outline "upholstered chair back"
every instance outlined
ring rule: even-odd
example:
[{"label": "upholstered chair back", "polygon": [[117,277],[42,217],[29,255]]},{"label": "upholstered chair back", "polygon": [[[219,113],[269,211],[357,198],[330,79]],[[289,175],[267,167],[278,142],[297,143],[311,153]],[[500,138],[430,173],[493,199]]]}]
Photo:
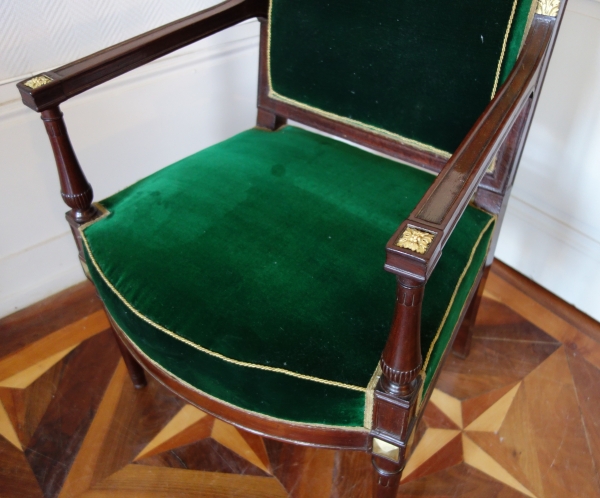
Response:
[{"label": "upholstered chair back", "polygon": [[341,121],[363,127],[422,149],[448,156],[455,150],[513,68],[533,14],[532,0],[271,0],[268,63],[271,97]]}]

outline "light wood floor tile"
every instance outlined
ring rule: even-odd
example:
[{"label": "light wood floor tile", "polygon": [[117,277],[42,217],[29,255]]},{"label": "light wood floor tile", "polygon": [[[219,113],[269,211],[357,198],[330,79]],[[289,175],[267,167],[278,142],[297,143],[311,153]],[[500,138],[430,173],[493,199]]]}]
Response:
[{"label": "light wood floor tile", "polygon": [[98,311],[45,337],[0,360],[0,380],[5,380],[34,365],[78,344],[96,334],[109,328],[108,320],[104,311]]},{"label": "light wood floor tile", "polygon": [[464,433],[462,439],[465,463],[503,483],[517,490],[527,496],[535,498],[535,495],[521,484],[511,475],[495,460],[478,446]]},{"label": "light wood floor tile", "polygon": [[462,409],[460,400],[449,395],[438,389],[434,389],[430,398],[430,402],[437,406],[448,418],[460,428],[463,428],[462,413]]},{"label": "light wood floor tile", "polygon": [[75,348],[79,344],[75,344],[53,355],[48,357],[41,361],[17,373],[12,376],[0,381],[0,387],[3,387],[17,389],[22,389],[26,388],[62,359]]},{"label": "light wood floor tile", "polygon": [[138,460],[151,453],[153,450],[162,445],[171,438],[180,433],[208,415],[190,404],[185,404],[181,409],[173,418],[148,444],[136,457],[134,461]]},{"label": "light wood floor tile", "polygon": [[269,470],[261,460],[254,452],[250,446],[235,427],[219,420],[215,420],[212,431],[211,437],[227,448],[228,448],[269,474]]},{"label": "light wood floor tile", "polygon": [[[536,450],[545,497],[558,496],[566,496],[576,494],[587,497],[599,497],[600,493],[595,477],[596,473],[590,452],[573,382],[563,346],[523,380],[523,385],[527,400],[533,446]],[[561,473],[556,469],[566,469]]]},{"label": "light wood floor tile", "polygon": [[187,470],[161,467],[153,467],[138,465],[129,465],[99,483],[89,492],[84,494],[85,497],[106,496],[97,493],[109,491],[113,497],[131,498],[133,493],[137,496],[167,497],[222,498],[228,497],[253,498],[288,498],[287,494],[279,482],[273,478],[197,471],[191,472]]},{"label": "light wood floor tile", "polygon": [[498,432],[515,397],[520,385],[520,382],[489,408],[468,425],[465,430],[471,431]]},{"label": "light wood floor tile", "polygon": [[0,435],[2,436],[16,448],[23,452],[22,447],[16,432],[12,424],[8,414],[4,406],[0,400]]},{"label": "light wood floor tile", "polygon": [[403,475],[403,480],[407,479],[410,475],[457,436],[462,431],[445,429],[429,428],[421,439],[411,455],[406,465]]}]

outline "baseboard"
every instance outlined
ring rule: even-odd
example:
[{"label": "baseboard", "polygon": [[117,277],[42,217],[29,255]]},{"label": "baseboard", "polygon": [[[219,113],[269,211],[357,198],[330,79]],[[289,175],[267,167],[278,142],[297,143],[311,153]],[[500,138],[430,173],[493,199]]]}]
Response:
[{"label": "baseboard", "polygon": [[59,236],[41,243],[24,251],[0,259],[0,280],[3,284],[0,288],[0,318],[39,301],[80,282],[86,279],[80,266],[74,241],[70,232],[66,232]]},{"label": "baseboard", "polygon": [[600,310],[598,306],[598,296],[600,296],[600,241],[590,238],[572,227],[526,203],[514,195],[510,201],[502,229],[496,253],[496,257],[596,320],[600,322]]},{"label": "baseboard", "polygon": [[[258,21],[242,24],[126,74],[70,100],[61,106],[77,156],[94,190],[96,200],[106,197],[163,167],[254,125],[256,118],[256,92],[258,60]],[[0,170],[0,299],[0,318],[84,280],[73,241],[64,217],[67,208],[60,198],[58,181],[49,143],[38,115],[21,104],[12,80],[0,86],[0,145],[3,166]]]}]

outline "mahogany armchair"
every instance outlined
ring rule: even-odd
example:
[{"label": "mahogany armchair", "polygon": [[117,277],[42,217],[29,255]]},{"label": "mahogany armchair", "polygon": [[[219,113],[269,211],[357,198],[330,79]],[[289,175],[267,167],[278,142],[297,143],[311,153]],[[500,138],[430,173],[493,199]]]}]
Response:
[{"label": "mahogany armchair", "polygon": [[[54,151],[64,201],[71,208],[66,216],[78,245],[81,264],[102,298],[135,385],[145,385],[144,369],[184,399],[224,420],[264,436],[307,445],[371,452],[376,497],[395,496],[412,434],[449,347],[464,357],[509,195],[564,8],[557,0],[525,0],[398,2],[228,0],[216,6],[18,84],[24,104],[40,113]],[[93,194],[72,149],[59,105],[84,91],[186,45],[252,17],[261,20],[258,126],[174,164],[99,203],[92,203]],[[316,129],[378,151],[378,155],[319,134]],[[286,125],[288,119],[307,125],[314,131]]]}]

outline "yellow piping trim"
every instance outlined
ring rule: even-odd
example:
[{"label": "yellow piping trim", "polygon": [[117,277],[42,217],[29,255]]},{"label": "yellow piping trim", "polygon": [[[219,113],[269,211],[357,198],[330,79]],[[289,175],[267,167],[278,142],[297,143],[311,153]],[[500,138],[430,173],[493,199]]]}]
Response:
[{"label": "yellow piping trim", "polygon": [[472,262],[476,251],[485,233],[489,227],[496,219],[495,215],[492,219],[490,219],[480,234],[473,248],[469,259],[459,279],[452,296],[442,321],[432,342],[422,368],[423,373],[426,369],[434,347],[439,338],[440,334],[450,312],[450,310],[456,298],[460,286]]},{"label": "yellow piping trim", "polygon": [[[342,431],[365,432],[364,427],[354,426],[338,426],[326,424],[312,423],[292,421],[271,416],[243,408],[213,396],[203,391],[188,383],[184,380],[174,375],[150,357],[135,344],[132,341],[131,344],[140,356],[142,356],[156,367],[162,371],[168,376],[180,383],[184,385],[189,389],[209,398],[221,404],[223,404],[240,411],[261,418],[278,422],[280,421],[286,424],[304,427],[327,428],[336,429]],[[127,335],[123,330],[119,328],[123,334]]]},{"label": "yellow piping trim", "polygon": [[[83,231],[90,223],[80,227],[81,237],[88,253],[89,257],[98,273],[112,292],[122,301],[125,306],[139,318],[160,331],[200,351],[227,362],[240,366],[278,373],[301,379],[361,392],[366,392],[366,388],[297,373],[284,369],[275,367],[271,367],[242,361],[231,358],[203,347],[177,334],[153,321],[134,308],[117,290],[103,273],[95,259]],[[98,220],[93,220],[92,223]],[[105,210],[107,215],[109,213]]]},{"label": "yellow piping trim", "polygon": [[514,0],[506,32],[504,38],[500,57],[497,68],[496,75],[493,88],[491,95],[491,99],[493,99],[496,93],[499,81],[502,65],[511,28],[514,17],[516,10],[518,0]]},{"label": "yellow piping trim", "polygon": [[374,391],[377,384],[382,373],[380,363],[378,363],[376,368],[367,387],[365,398],[364,423],[364,427],[369,430],[373,429],[372,428],[373,417],[374,397]]},{"label": "yellow piping trim", "polygon": [[333,120],[385,136],[406,145],[438,155],[446,159],[450,158],[452,154],[446,151],[441,150],[418,141],[410,139],[388,131],[387,130],[329,112],[320,109],[286,97],[276,92],[273,87],[271,73],[271,31],[273,0],[271,0],[269,6],[268,46],[267,47],[267,67],[269,86],[269,90],[268,94],[270,98],[310,111]]},{"label": "yellow piping trim", "polygon": [[[390,132],[387,130],[329,112],[320,109],[281,95],[274,90],[271,73],[271,31],[273,0],[270,0],[269,5],[267,59],[267,68],[269,87],[268,94],[270,98],[307,110],[336,121],[382,135],[397,141],[403,144],[438,155],[446,159],[450,158],[452,154],[446,151],[441,150],[418,141]],[[493,88],[490,99],[493,99],[496,93],[509,36],[517,5],[519,0],[514,0],[506,32],[504,37],[501,54],[499,59]],[[535,0],[532,3],[536,4]]]}]

